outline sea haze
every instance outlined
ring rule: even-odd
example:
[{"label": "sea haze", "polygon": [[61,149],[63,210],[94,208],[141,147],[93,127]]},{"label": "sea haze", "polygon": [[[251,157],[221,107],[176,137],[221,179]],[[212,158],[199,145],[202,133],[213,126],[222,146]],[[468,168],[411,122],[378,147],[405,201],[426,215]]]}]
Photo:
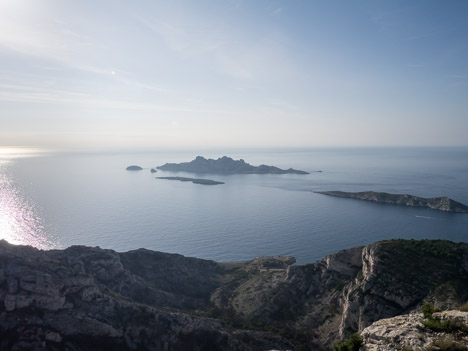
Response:
[{"label": "sea haze", "polygon": [[[119,153],[82,154],[72,153],[37,154],[20,157],[0,158],[0,236],[14,243],[29,244],[43,248],[63,248],[72,245],[98,246],[123,251],[144,247],[150,249],[222,261],[244,260],[266,255],[293,255],[302,263],[311,262],[335,251],[388,238],[441,239],[468,241],[468,214],[447,213],[434,210],[379,204],[356,200],[336,198],[313,193],[328,190],[359,191],[369,190],[411,194],[424,197],[447,196],[468,205],[468,148],[348,149],[267,150]],[[256,165],[265,164],[308,171],[310,175],[206,175],[166,172],[150,173],[150,168],[169,162],[190,161],[198,155],[217,158],[226,155]],[[214,179],[226,184],[210,186],[156,179],[155,176],[179,176]],[[136,172],[125,171],[126,167],[134,164],[142,166],[145,170]]]}]

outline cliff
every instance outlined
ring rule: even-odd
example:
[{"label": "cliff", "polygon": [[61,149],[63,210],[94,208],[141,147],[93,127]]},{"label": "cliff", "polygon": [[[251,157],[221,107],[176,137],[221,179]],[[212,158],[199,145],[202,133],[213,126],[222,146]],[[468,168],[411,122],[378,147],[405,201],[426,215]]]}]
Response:
[{"label": "cliff", "polygon": [[117,349],[122,350],[311,350],[325,349],[353,332],[362,330],[377,320],[419,310],[423,302],[429,299],[441,307],[453,307],[468,299],[468,244],[457,244],[446,241],[414,241],[396,240],[381,242],[338,252],[312,264],[296,266],[292,257],[274,257],[258,258],[248,262],[222,263],[141,249],[123,253],[97,248],[74,246],[64,250],[41,251],[30,247],[11,245],[4,241],[0,241],[0,302],[0,349],[95,350]]},{"label": "cliff", "polygon": [[197,156],[195,159],[189,162],[177,163],[167,163],[156,168],[167,171],[180,172],[178,171],[197,173],[226,174],[289,174],[287,173],[296,174],[308,174],[308,172],[297,170],[291,168],[286,170],[281,169],[277,167],[264,165],[257,166],[253,166],[247,163],[243,160],[233,160],[232,158],[225,156],[216,160],[212,159],[206,159],[201,156]]},{"label": "cliff", "polygon": [[468,206],[446,197],[424,198],[412,195],[404,194],[391,194],[383,192],[374,192],[372,191],[360,192],[325,191],[316,193],[339,197],[356,199],[376,202],[381,203],[400,205],[415,207],[424,207],[436,210],[451,212],[468,213]]},{"label": "cliff", "polygon": [[259,343],[264,348],[288,349],[290,344],[284,339],[269,333],[250,331],[233,331],[218,320],[196,316],[182,311],[193,310],[206,306],[209,295],[217,286],[223,270],[214,262],[143,250],[138,250],[120,254],[113,251],[87,247],[75,246],[62,251],[40,251],[30,247],[11,245],[1,240],[0,245],[0,308],[0,350],[221,350],[254,350]]}]

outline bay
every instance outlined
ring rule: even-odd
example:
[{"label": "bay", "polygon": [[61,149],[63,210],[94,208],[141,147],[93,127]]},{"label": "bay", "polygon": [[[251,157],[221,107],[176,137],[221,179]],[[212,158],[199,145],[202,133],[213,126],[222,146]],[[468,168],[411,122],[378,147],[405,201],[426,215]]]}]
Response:
[{"label": "bay", "polygon": [[[42,248],[63,248],[72,245],[98,246],[123,251],[144,247],[150,249],[221,261],[243,260],[266,255],[293,255],[302,263],[312,262],[335,251],[390,238],[441,239],[468,241],[468,214],[447,213],[433,210],[380,204],[325,196],[313,192],[329,190],[356,191],[383,191],[393,193],[406,193],[426,197],[447,196],[468,205],[468,148],[324,148],[319,149],[208,150],[170,151],[149,150],[137,152],[91,153],[75,153],[45,152],[5,155],[0,153],[0,237],[18,244],[29,244]],[[205,178],[226,182],[222,185],[212,186],[156,179],[155,176],[179,176],[194,177],[194,173],[150,172],[150,168],[169,162],[190,161],[198,155],[215,158],[225,155],[256,165],[263,164],[309,171],[310,175],[196,175],[196,178]],[[134,164],[144,167],[144,171],[128,172],[124,168]]]}]

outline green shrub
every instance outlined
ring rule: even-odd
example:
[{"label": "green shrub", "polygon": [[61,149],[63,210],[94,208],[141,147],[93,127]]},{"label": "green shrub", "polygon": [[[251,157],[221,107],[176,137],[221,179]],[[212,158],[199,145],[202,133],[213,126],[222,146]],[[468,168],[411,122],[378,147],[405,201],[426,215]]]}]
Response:
[{"label": "green shrub", "polygon": [[453,333],[457,332],[468,333],[468,326],[462,323],[458,323],[452,320],[444,321],[436,320],[431,317],[421,322],[424,326],[435,332],[440,332]]},{"label": "green shrub", "polygon": [[468,312],[468,301],[466,302],[461,306],[460,306],[459,310],[464,312]]},{"label": "green shrub", "polygon": [[435,340],[432,344],[433,348],[432,347],[433,350],[450,351],[466,351],[468,350],[468,346],[467,346],[462,342],[456,341],[453,336],[449,335],[447,336],[442,336]]},{"label": "green shrub", "polygon": [[334,351],[359,351],[359,347],[363,346],[363,340],[359,334],[355,333],[354,333],[347,339],[341,342],[338,342],[334,347]]},{"label": "green shrub", "polygon": [[426,302],[423,307],[422,310],[424,318],[432,318],[432,315],[435,311],[433,304]]}]

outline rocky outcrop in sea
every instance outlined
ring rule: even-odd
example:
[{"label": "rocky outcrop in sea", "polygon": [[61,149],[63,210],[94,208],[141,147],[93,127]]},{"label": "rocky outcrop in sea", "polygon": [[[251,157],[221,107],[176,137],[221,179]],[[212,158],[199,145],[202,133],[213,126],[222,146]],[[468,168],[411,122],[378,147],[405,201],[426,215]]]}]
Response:
[{"label": "rocky outcrop in sea", "polygon": [[143,168],[139,166],[135,165],[130,165],[132,166],[129,166],[125,169],[128,171],[139,171],[143,170]]},{"label": "rocky outcrop in sea", "polygon": [[367,192],[354,192],[332,191],[317,192],[317,193],[331,196],[356,199],[388,204],[401,205],[413,207],[423,207],[441,211],[449,212],[468,213],[468,206],[447,197],[424,198],[412,195],[404,194],[391,194],[383,192],[365,191]]},{"label": "rocky outcrop in sea", "polygon": [[195,159],[189,162],[177,163],[167,163],[156,168],[164,171],[183,172],[214,174],[310,174],[307,172],[290,168],[285,170],[274,166],[263,165],[257,166],[253,166],[241,159],[239,160],[234,160],[230,157],[224,156],[216,160],[212,159],[207,159],[201,156],[197,156]]},{"label": "rocky outcrop in sea", "polygon": [[200,179],[184,177],[155,177],[158,179],[172,180],[184,182],[191,182],[195,184],[206,185],[217,185],[224,184],[224,182],[217,181],[208,179]]}]

